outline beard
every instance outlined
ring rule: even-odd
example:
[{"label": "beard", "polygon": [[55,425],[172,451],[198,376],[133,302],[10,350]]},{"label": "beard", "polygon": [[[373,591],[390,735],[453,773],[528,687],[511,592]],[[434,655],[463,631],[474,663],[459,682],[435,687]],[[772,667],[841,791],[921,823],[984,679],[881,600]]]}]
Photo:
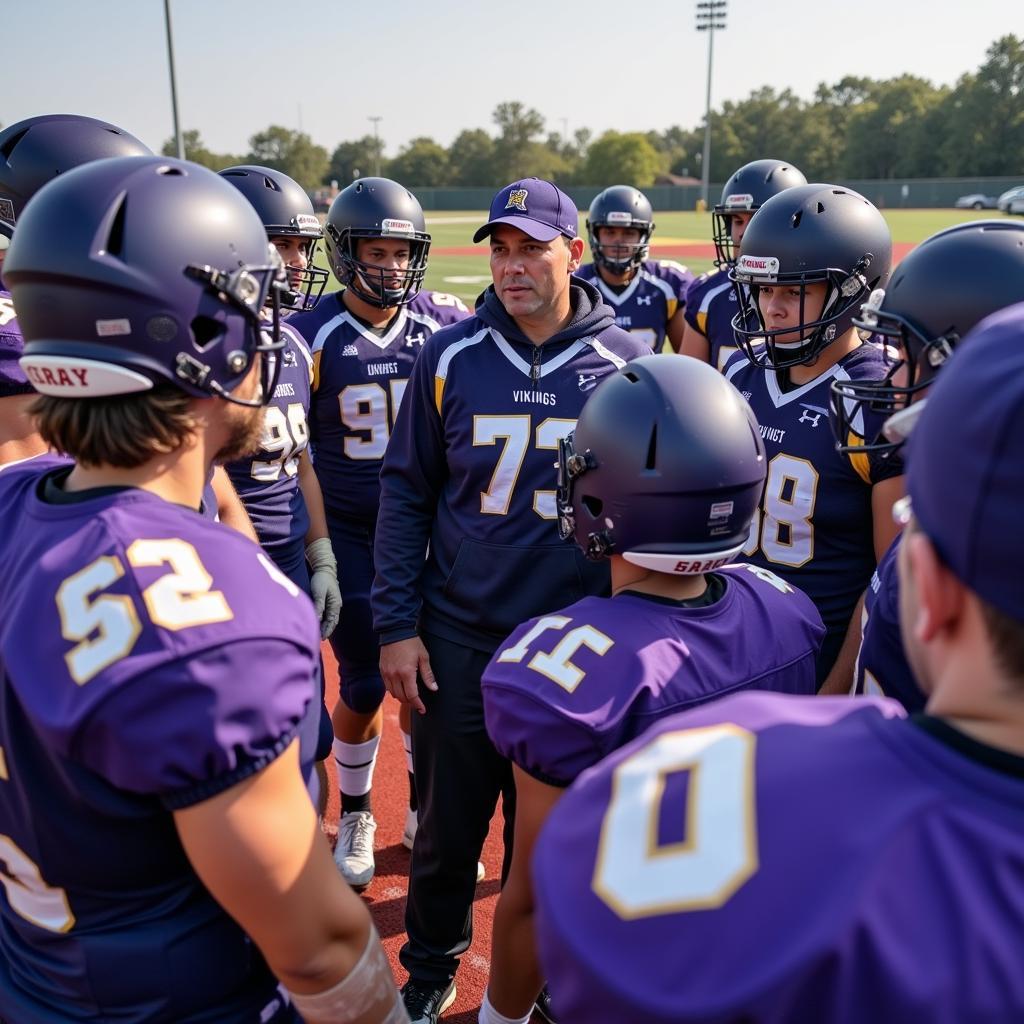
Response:
[{"label": "beard", "polygon": [[224,443],[215,456],[215,462],[219,463],[232,462],[257,452],[261,446],[265,414],[265,407],[251,407],[227,404],[229,434]]}]

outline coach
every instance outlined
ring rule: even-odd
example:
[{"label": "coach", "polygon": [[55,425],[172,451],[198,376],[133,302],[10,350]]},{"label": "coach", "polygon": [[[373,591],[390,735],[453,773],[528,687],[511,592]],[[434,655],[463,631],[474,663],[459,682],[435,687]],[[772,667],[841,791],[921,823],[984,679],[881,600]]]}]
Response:
[{"label": "coach", "polygon": [[411,976],[402,994],[412,1021],[433,1022],[454,999],[458,956],[469,947],[477,862],[499,794],[503,794],[506,869],[511,847],[514,800],[511,767],[493,748],[485,729],[479,678],[493,652],[519,622],[608,589],[607,568],[586,562],[575,546],[558,539],[555,515],[557,441],[572,430],[582,406],[600,379],[649,349],[614,325],[613,314],[592,286],[571,277],[583,254],[574,202],[551,183],[531,177],[503,188],[492,201],[489,220],[474,236],[475,243],[489,237],[492,284],[482,295],[473,316],[428,338],[415,364],[383,462],[372,601],[384,682],[393,696],[417,709],[411,738],[421,819],[413,851],[402,963]]}]

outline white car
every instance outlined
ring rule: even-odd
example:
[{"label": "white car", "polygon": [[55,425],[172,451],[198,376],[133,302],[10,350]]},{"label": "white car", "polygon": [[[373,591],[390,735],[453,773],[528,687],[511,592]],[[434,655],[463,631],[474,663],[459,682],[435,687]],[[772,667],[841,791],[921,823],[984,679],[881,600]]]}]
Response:
[{"label": "white car", "polygon": [[[1019,201],[1024,198],[1024,184],[1010,189],[1000,195],[997,202],[998,209],[1002,212],[1021,212]],[[1010,203],[1015,203],[1016,209],[1010,210]]]}]

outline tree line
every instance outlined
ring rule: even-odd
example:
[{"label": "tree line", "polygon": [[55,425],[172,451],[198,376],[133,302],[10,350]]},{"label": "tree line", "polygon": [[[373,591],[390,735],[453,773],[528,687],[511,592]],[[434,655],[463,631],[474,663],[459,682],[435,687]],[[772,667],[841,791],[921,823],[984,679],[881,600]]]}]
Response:
[{"label": "tree line", "polygon": [[[924,79],[906,74],[881,81],[850,75],[831,85],[822,82],[809,101],[765,85],[738,102],[727,101],[711,113],[712,149],[710,180],[721,182],[746,161],[768,156],[790,160],[812,180],[833,180],[1024,175],[1024,40],[1008,34],[993,42],[977,72],[964,74],[953,86],[936,86]],[[216,170],[234,163],[256,163],[282,170],[311,190],[336,181],[341,188],[355,177],[379,172],[414,187],[489,186],[534,174],[567,185],[600,185],[625,181],[643,188],[663,174],[700,177],[704,124],[688,130],[675,125],[662,132],[606,132],[595,139],[585,127],[568,137],[548,129],[542,114],[516,101],[501,102],[493,111],[494,133],[478,128],[463,130],[447,149],[428,137],[415,137],[390,159],[373,135],[339,143],[331,153],[304,133],[274,124],[251,137],[247,155],[217,154],[206,148],[197,130],[183,133],[186,157]],[[165,154],[175,153],[173,138],[162,147]]]}]

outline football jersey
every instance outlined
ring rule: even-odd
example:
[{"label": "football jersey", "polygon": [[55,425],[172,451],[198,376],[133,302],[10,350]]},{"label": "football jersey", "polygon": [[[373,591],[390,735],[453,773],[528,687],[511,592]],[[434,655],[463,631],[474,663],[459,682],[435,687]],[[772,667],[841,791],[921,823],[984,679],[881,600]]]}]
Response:
[{"label": "football jersey", "polygon": [[593,287],[582,282],[572,288],[578,302],[570,327],[541,346],[507,336],[495,326],[504,311],[490,290],[473,316],[432,336],[417,359],[381,473],[381,507],[390,506],[391,514],[378,520],[374,552],[376,575],[372,595],[375,626],[384,644],[413,634],[417,621],[424,631],[491,653],[517,625],[532,617],[608,588],[608,566],[587,561],[575,544],[560,539],[555,518],[556,462],[559,440],[573,429],[581,408],[601,379],[647,351],[645,344],[616,327]]},{"label": "football jersey", "polygon": [[922,711],[928,699],[918,686],[904,652],[899,621],[899,586],[897,560],[902,533],[895,539],[880,561],[865,593],[861,643],[855,670],[855,693],[882,695],[898,700],[910,713]]},{"label": "football jersey", "polygon": [[288,323],[301,332],[312,350],[314,373],[310,424],[315,453],[315,466],[328,512],[362,520],[375,519],[378,504],[380,464],[414,363],[426,340],[442,327],[468,317],[466,306],[455,295],[421,290],[399,313],[382,337],[346,310],[339,291],[323,298],[312,311],[294,315]]},{"label": "football jersey", "polygon": [[728,566],[709,579],[724,590],[714,603],[686,607],[677,602],[625,591],[612,598],[588,597],[562,611],[523,623],[498,650],[482,676],[486,726],[497,750],[531,775],[551,785],[566,786],[585,769],[641,733],[664,716],[747,687],[810,695],[816,691],[815,663],[824,629],[812,601],[765,569],[747,565]]},{"label": "football jersey", "polygon": [[10,292],[0,288],[0,397],[29,392],[33,390],[18,362],[23,352],[24,344]]},{"label": "football jersey", "polygon": [[0,547],[0,795],[0,1019],[25,1024],[56,1021],[197,1022],[245,1024],[268,1018],[281,1003],[275,979],[248,938],[211,896],[192,869],[176,832],[171,812],[202,802],[254,775],[291,744],[313,694],[320,635],[312,604],[249,539],[143,490],[102,488],[52,504],[39,494],[54,472],[31,461],[0,472],[0,513],[6,525]]},{"label": "football jersey", "polygon": [[859,1024],[868,1021],[950,1023],[1024,1021],[1024,976],[1019,954],[1024,945],[1024,760],[974,744],[935,719],[907,720],[895,701],[747,693],[662,721],[636,741],[583,775],[555,806],[541,833],[532,862],[540,959],[559,1021],[568,1024],[743,1022],[750,1024]]},{"label": "football jersey", "polygon": [[251,455],[224,466],[247,512],[262,546],[279,565],[291,565],[297,555],[301,561],[309,528],[309,516],[298,481],[298,464],[302,451],[307,447],[309,433],[307,425],[312,375],[312,359],[304,340],[289,324],[283,323],[280,331],[286,343],[281,353],[281,368],[273,398],[265,408],[263,432],[259,450]]},{"label": "football jersey", "polygon": [[646,260],[625,288],[617,292],[602,279],[595,264],[584,264],[575,272],[576,276],[591,283],[599,290],[601,297],[614,311],[616,325],[631,333],[655,352],[661,352],[666,335],[667,324],[686,301],[687,290],[695,277],[688,268],[671,260]]},{"label": "football jersey", "polygon": [[[900,461],[861,454],[850,457],[837,454],[829,420],[830,383],[834,379],[872,380],[882,378],[889,368],[880,349],[864,343],[813,381],[784,392],[774,370],[757,368],[738,352],[727,365],[724,373],[750,404],[758,422],[768,458],[767,482],[743,553],[750,562],[767,567],[808,594],[820,611],[827,630],[822,667],[827,673],[846,634],[853,611],[875,568],[871,490],[876,481],[901,473]],[[880,425],[867,424],[869,437]]]},{"label": "football jersey", "polygon": [[731,321],[739,311],[734,284],[728,278],[728,267],[706,272],[692,282],[686,294],[684,318],[691,327],[707,339],[709,347],[709,363],[721,371],[730,357],[739,350]]}]

